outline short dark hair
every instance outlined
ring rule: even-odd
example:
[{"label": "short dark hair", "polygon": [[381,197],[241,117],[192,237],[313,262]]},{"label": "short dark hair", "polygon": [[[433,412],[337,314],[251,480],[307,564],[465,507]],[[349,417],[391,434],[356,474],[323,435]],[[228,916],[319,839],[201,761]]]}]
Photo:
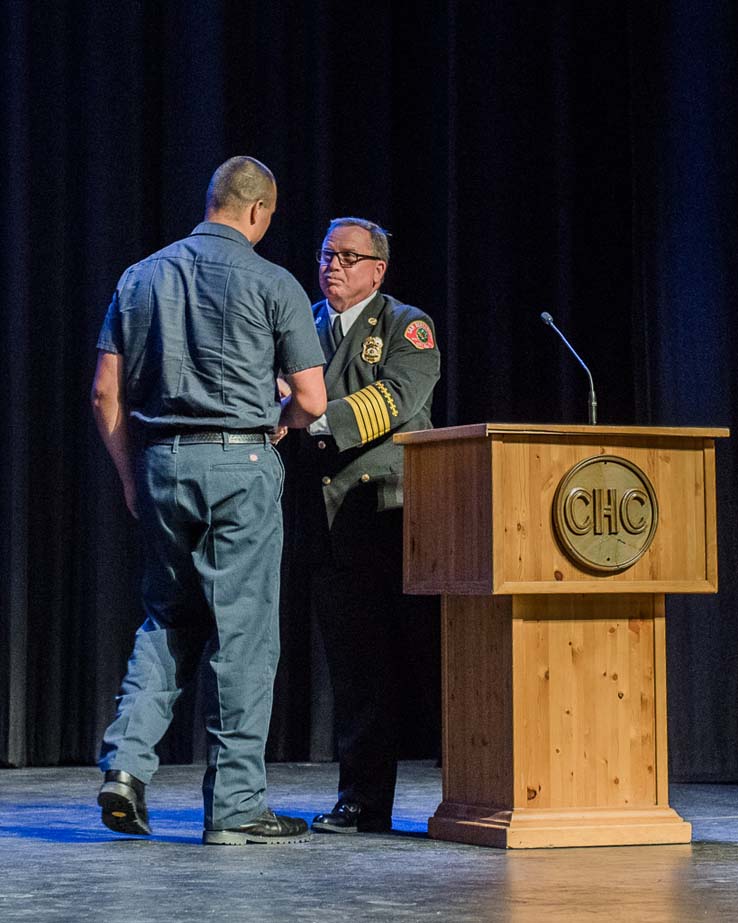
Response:
[{"label": "short dark hair", "polygon": [[206,198],[206,211],[232,211],[237,213],[250,204],[262,200],[270,204],[274,201],[276,186],[274,175],[264,164],[252,157],[246,156],[235,156],[220,165],[213,174],[208,187]]},{"label": "short dark hair", "polygon": [[388,265],[390,256],[389,241],[390,232],[370,220],[354,217],[342,217],[332,219],[326,232],[326,237],[330,235],[334,228],[346,226],[356,226],[365,229],[370,233],[372,242],[373,256],[378,257]]}]

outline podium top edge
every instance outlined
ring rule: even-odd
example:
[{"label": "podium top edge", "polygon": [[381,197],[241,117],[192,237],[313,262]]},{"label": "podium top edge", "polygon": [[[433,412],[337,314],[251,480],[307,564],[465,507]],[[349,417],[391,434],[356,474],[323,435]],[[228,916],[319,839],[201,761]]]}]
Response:
[{"label": "podium top edge", "polygon": [[697,438],[723,438],[731,436],[728,427],[666,427],[593,425],[493,423],[478,423],[460,426],[399,433],[394,436],[394,442],[401,444],[409,444],[438,441],[489,437],[497,434],[508,435],[581,435],[596,438],[600,436],[619,436]]}]

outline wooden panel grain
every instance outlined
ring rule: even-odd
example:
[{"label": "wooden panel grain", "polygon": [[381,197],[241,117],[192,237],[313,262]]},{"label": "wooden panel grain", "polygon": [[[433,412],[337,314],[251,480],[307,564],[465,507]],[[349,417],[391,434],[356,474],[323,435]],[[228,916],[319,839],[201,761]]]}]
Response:
[{"label": "wooden panel grain", "polygon": [[486,437],[459,442],[443,442],[420,446],[407,446],[405,450],[405,490],[403,555],[405,592],[419,594],[447,593],[460,594],[487,594],[491,592],[492,491],[491,446]]},{"label": "wooden panel grain", "polygon": [[475,807],[445,803],[429,821],[428,829],[429,837],[463,843],[512,849],[633,845],[677,844],[689,843],[691,839],[691,825],[669,807],[571,810],[522,810],[487,813]]},{"label": "wooden panel grain", "polygon": [[657,703],[654,636],[653,602],[651,597],[531,597],[515,597],[513,607],[514,681],[515,808],[541,809],[648,806],[657,804],[656,775],[656,711]]},{"label": "wooden panel grain", "polygon": [[[411,593],[496,594],[646,593],[709,593],[717,591],[717,549],[715,500],[714,441],[705,435],[727,435],[727,430],[621,427],[530,427],[496,424],[478,424],[423,433],[402,434],[395,439],[405,445],[405,589]],[[637,465],[654,485],[659,507],[659,524],[652,543],[641,559],[620,573],[592,572],[569,558],[557,544],[552,522],[552,506],[556,488],[568,471],[582,460],[605,454],[617,455]]]},{"label": "wooden panel grain", "polygon": [[[528,437],[517,434],[492,436],[494,465],[493,500],[495,531],[493,587],[496,594],[547,592],[546,593],[701,592],[715,592],[716,569],[709,564],[715,524],[710,515],[711,485],[705,479],[704,443],[702,439],[622,437],[616,445],[584,439],[581,435]],[[634,463],[647,475],[655,490],[659,508],[659,524],[652,543],[642,558],[621,573],[595,573],[570,560],[560,547],[553,532],[552,509],[557,486],[570,469],[585,459],[606,454],[616,455]]]},{"label": "wooden panel grain", "polygon": [[705,440],[704,449],[704,486],[706,509],[706,533],[707,537],[706,558],[706,569],[708,581],[717,589],[718,583],[718,556],[716,490],[716,472],[715,445],[713,440]]},{"label": "wooden panel grain", "polygon": [[655,719],[654,735],[656,748],[656,804],[667,806],[669,798],[668,767],[667,690],[666,659],[666,637],[665,596],[653,596],[654,633],[654,673]]},{"label": "wooden panel grain", "polygon": [[462,597],[444,598],[444,741],[443,800],[428,825],[430,837],[507,848],[675,843],[690,842],[691,828],[668,804],[664,596],[623,594],[619,596],[572,596]]},{"label": "wooden panel grain", "polygon": [[444,800],[461,803],[511,807],[512,801],[512,780],[511,599],[487,596],[483,597],[444,597],[442,605],[443,653],[443,754]]},{"label": "wooden panel grain", "polygon": [[664,436],[671,436],[679,438],[702,438],[707,439],[724,438],[730,435],[729,427],[653,427],[631,426],[603,426],[530,423],[526,424],[512,423],[478,423],[428,430],[406,432],[394,435],[394,441],[401,444],[417,444],[451,440],[456,441],[469,438],[477,438],[499,434],[538,435],[542,434],[557,435],[583,435],[592,440],[619,438],[623,436],[635,436],[650,438]]}]

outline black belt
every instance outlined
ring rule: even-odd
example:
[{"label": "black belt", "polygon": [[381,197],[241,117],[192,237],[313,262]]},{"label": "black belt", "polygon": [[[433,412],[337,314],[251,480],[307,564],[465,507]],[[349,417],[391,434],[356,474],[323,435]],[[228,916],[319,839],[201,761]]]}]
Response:
[{"label": "black belt", "polygon": [[157,444],[174,445],[176,440],[180,445],[213,443],[228,444],[266,444],[268,440],[268,434],[264,432],[237,432],[215,431],[204,431],[200,432],[190,432],[171,435],[153,435],[146,439],[148,444]]}]

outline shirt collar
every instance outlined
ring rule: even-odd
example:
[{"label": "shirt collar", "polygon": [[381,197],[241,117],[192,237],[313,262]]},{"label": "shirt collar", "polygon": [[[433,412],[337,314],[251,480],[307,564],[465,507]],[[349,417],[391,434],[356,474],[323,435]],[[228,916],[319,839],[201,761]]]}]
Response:
[{"label": "shirt collar", "polygon": [[[364,309],[378,294],[378,290],[374,290],[368,297],[349,308],[340,314],[341,320],[340,322],[343,333],[345,335]],[[333,322],[333,318],[340,312],[335,311],[326,299],[331,326]]]},{"label": "shirt collar", "polygon": [[252,243],[239,231],[229,225],[213,222],[205,221],[198,224],[192,231],[190,236],[199,235],[207,235],[223,237],[238,243],[246,245],[251,250],[253,247]]}]

